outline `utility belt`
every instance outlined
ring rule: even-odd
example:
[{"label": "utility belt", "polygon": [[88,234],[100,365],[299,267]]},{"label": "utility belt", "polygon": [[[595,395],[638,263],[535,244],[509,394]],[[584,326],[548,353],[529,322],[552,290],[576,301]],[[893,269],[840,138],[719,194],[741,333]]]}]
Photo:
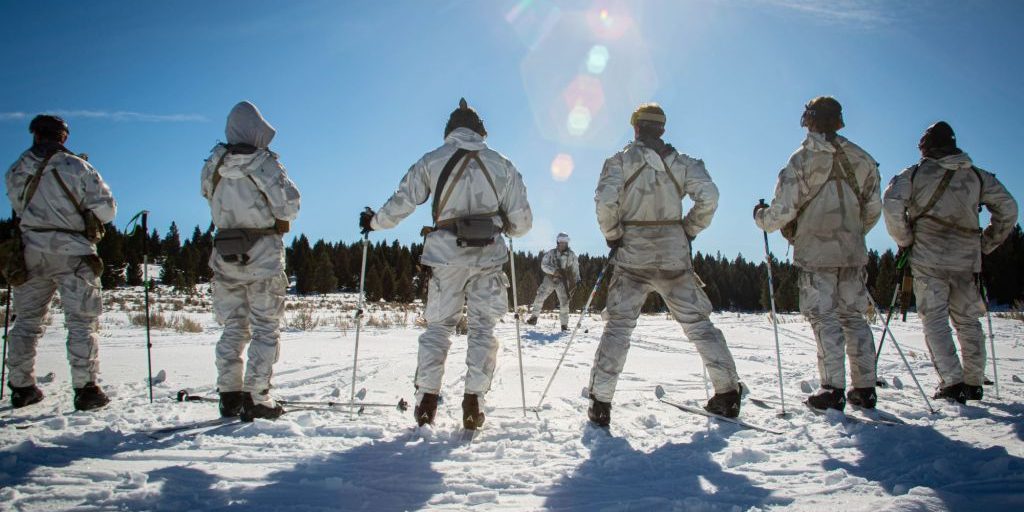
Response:
[{"label": "utility belt", "polygon": [[683,219],[675,219],[673,220],[651,220],[647,221],[641,220],[628,220],[620,222],[622,226],[637,226],[642,227],[665,226],[683,226],[684,224]]},{"label": "utility belt", "polygon": [[[227,262],[242,265],[246,265],[250,260],[248,253],[262,237],[278,235],[283,234],[279,225],[272,228],[228,228],[218,229],[214,237],[214,246],[222,259]],[[283,222],[287,225],[287,221],[277,221]]]},{"label": "utility belt", "polygon": [[968,228],[932,215],[924,214],[917,217],[915,221],[922,219],[927,219],[944,227],[968,236],[977,236],[983,233],[982,228]]},{"label": "utility belt", "polygon": [[426,236],[436,231],[448,231],[456,236],[456,243],[458,247],[485,247],[495,243],[496,237],[501,234],[502,228],[494,223],[494,218],[500,216],[498,212],[479,215],[471,215],[439,221],[433,226],[424,226],[421,231],[421,236]]}]

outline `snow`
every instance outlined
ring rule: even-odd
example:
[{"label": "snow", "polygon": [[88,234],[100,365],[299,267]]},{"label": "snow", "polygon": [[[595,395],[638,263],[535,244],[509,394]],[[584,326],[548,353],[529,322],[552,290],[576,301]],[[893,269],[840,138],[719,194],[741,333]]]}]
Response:
[{"label": "snow", "polygon": [[[1024,387],[1012,377],[1024,375],[1024,322],[994,318],[1002,400],[987,386],[985,400],[962,406],[932,400],[939,414],[931,415],[889,341],[881,358],[880,375],[904,386],[879,389],[879,407],[896,415],[908,425],[881,426],[843,422],[840,415],[815,415],[801,406],[802,386],[817,387],[816,352],[812,330],[799,316],[784,315],[780,328],[788,419],[746,402],[741,416],[745,421],[786,432],[778,437],[685,413],[656,401],[653,388],[660,383],[672,399],[696,404],[706,397],[699,359],[677,324],[660,314],[641,317],[613,407],[613,424],[608,432],[587,425],[584,388],[603,323],[597,314],[587,319],[539,413],[522,414],[513,319],[509,314],[497,328],[501,346],[485,426],[471,442],[462,440],[459,422],[466,345],[464,336],[455,337],[448,363],[444,396],[435,427],[413,428],[411,413],[378,406],[356,416],[346,411],[295,411],[275,421],[225,425],[194,436],[178,434],[154,440],[140,431],[218,417],[215,403],[178,403],[173,396],[183,387],[202,395],[215,396],[213,350],[219,331],[204,295],[188,300],[161,289],[154,309],[199,321],[204,332],[153,331],[153,369],[166,375],[154,388],[155,403],[148,403],[144,330],[128,321],[141,307],[139,288],[109,293],[101,327],[102,385],[113,400],[109,407],[89,413],[73,412],[60,312],[39,345],[37,375],[56,374],[41,386],[48,398],[33,407],[0,413],[0,510],[184,510],[241,507],[254,510],[769,510],[1022,510],[1024,503]],[[354,333],[351,295],[291,299],[274,381],[276,397],[293,400],[345,400],[350,393]],[[366,402],[396,403],[400,397],[412,401],[419,308],[374,304],[366,315],[377,324],[362,330],[357,388],[367,388]],[[773,331],[765,315],[725,313],[712,317],[728,339],[741,376],[755,397],[778,403]],[[535,405],[569,337],[557,334],[556,316],[547,314],[537,327],[522,329],[528,407]],[[937,382],[916,317],[893,323],[893,331],[930,396]],[[301,331],[295,318],[305,311],[318,321]]]}]

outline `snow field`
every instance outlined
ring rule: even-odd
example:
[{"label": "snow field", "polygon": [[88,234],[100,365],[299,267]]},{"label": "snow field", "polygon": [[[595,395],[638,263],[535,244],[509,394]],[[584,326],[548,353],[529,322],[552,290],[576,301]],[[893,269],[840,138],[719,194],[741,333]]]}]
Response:
[{"label": "snow field", "polygon": [[[1003,399],[994,399],[994,386],[986,387],[986,400],[965,407],[932,400],[938,414],[931,416],[889,341],[883,351],[879,371],[893,386],[879,390],[879,406],[908,422],[896,427],[844,423],[839,415],[818,416],[803,408],[801,387],[817,388],[816,349],[810,327],[797,316],[784,316],[780,328],[788,418],[779,418],[774,343],[767,315],[723,313],[712,318],[726,335],[741,377],[756,397],[773,402],[774,410],[745,403],[741,418],[786,433],[777,437],[688,414],[656,401],[653,389],[661,383],[672,399],[697,404],[705,399],[699,359],[677,324],[660,314],[641,317],[613,407],[613,424],[608,432],[587,425],[584,388],[603,323],[596,314],[587,319],[539,413],[522,414],[513,315],[497,326],[501,346],[492,390],[487,399],[488,422],[471,443],[462,441],[459,418],[465,367],[465,336],[455,336],[447,366],[444,397],[435,426],[415,429],[410,412],[374,407],[357,416],[348,412],[294,411],[276,421],[226,425],[200,434],[151,439],[140,431],[217,417],[216,403],[177,403],[172,396],[180,389],[215,396],[213,350],[219,331],[206,303],[174,305],[181,297],[160,296],[160,308],[198,321],[204,332],[153,331],[153,370],[165,369],[168,378],[154,387],[155,403],[148,402],[144,329],[131,325],[128,311],[139,294],[123,293],[124,309],[111,303],[101,320],[101,383],[112,399],[110,407],[91,413],[73,413],[60,314],[56,314],[38,349],[37,374],[56,373],[52,382],[40,384],[48,398],[34,407],[0,413],[0,510],[217,509],[239,507],[260,510],[770,510],[1020,510],[1024,505],[1024,386],[1010,377],[1024,374],[1024,322],[994,318]],[[274,395],[289,400],[348,400],[355,329],[342,321],[351,315],[351,296],[290,300],[289,317],[304,310],[324,320],[310,330],[284,329]],[[381,311],[374,304],[368,315],[393,319],[362,331],[357,388],[367,388],[366,402],[396,403],[401,396],[412,402],[417,335],[415,312]],[[522,330],[528,407],[535,406],[569,336],[558,334],[555,316],[547,313],[536,328]],[[893,331],[930,396],[937,382],[916,317],[893,323]]]}]

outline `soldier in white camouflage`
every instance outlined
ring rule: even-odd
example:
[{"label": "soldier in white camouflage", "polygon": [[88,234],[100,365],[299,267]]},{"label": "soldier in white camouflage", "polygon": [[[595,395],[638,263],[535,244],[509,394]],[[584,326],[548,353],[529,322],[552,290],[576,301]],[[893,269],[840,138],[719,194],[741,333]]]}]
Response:
[{"label": "soldier in white camouflage", "polygon": [[[902,250],[909,250],[918,313],[924,326],[926,343],[940,380],[936,397],[964,402],[982,399],[986,356],[983,331],[979,320],[986,308],[978,287],[982,256],[995,250],[1007,237],[1017,222],[1018,210],[1016,201],[994,175],[975,166],[968,154],[958,148],[955,135],[949,124],[941,121],[929,127],[918,142],[922,159],[893,178],[884,194],[884,213],[888,232]],[[981,229],[978,214],[983,205],[992,213],[989,225]],[[958,357],[950,326],[950,318],[956,330],[963,360]]]},{"label": "soldier in white camouflage", "polygon": [[[285,271],[285,252],[283,237],[298,214],[301,194],[269,146],[276,132],[251,102],[242,101],[232,109],[227,119],[226,132],[227,144],[216,144],[201,171],[201,194],[208,201],[217,231],[209,264],[214,274],[212,286],[214,313],[224,328],[215,350],[221,415],[225,417],[239,416],[246,422],[256,418],[277,418],[284,410],[269,394],[274,364],[279,356],[280,323],[283,317],[288,281]],[[242,354],[248,344],[248,360],[243,367]]]},{"label": "soldier in white camouflage", "polygon": [[[779,174],[775,195],[769,207],[760,204],[754,208],[754,219],[758,227],[767,232],[781,230],[794,248],[794,262],[799,268],[799,301],[801,311],[811,324],[818,346],[818,364],[821,388],[808,399],[808,404],[819,409],[833,408],[843,410],[847,402],[860,407],[874,408],[876,404],[874,355],[875,351],[872,334],[866,318],[869,303],[866,286],[867,253],[865,237],[881,216],[880,179],[877,163],[865,150],[835,132],[844,127],[841,104],[832,97],[817,97],[807,103],[800,124],[808,130],[807,137]],[[844,397],[846,381],[845,356],[849,356],[852,388]]]},{"label": "soldier in white camouflage", "polygon": [[562,332],[568,331],[568,326],[571,290],[580,284],[581,280],[579,269],[578,257],[569,247],[570,237],[565,233],[559,233],[556,238],[556,247],[545,252],[541,261],[541,268],[544,276],[531,308],[531,315],[526,322],[531,325],[536,325],[538,318],[537,314],[542,310],[543,304],[552,292],[556,293],[559,305],[559,315]]},{"label": "soldier in white camouflage", "polygon": [[[688,339],[696,345],[716,393],[704,408],[713,413],[733,417],[739,415],[741,387],[733,359],[722,332],[709,321],[712,305],[692,267],[690,242],[709,225],[717,208],[718,192],[702,161],[680,153],[662,140],[667,117],[658,104],[642,104],[631,116],[636,139],[605,162],[595,194],[597,220],[609,246],[613,248],[614,272],[609,285],[606,310],[608,320],[595,356],[589,385],[591,405],[587,413],[591,421],[601,426],[609,425],[611,404],[618,379],[624,367],[631,335],[648,294],[653,291],[662,296],[671,314],[681,325]],[[682,201],[687,195],[695,203],[683,217]]]},{"label": "soldier in white camouflage", "polygon": [[490,388],[496,362],[498,342],[493,333],[496,323],[508,310],[507,295],[508,279],[501,268],[509,256],[502,234],[520,238],[532,228],[532,215],[522,177],[510,161],[485,143],[487,132],[480,117],[463,99],[450,116],[445,128],[443,145],[427,153],[409,169],[396,191],[377,213],[367,208],[360,216],[360,226],[364,234],[374,230],[391,229],[432,197],[431,209],[434,225],[423,229],[425,240],[421,263],[432,269],[425,312],[427,328],[419,338],[418,362],[415,376],[416,400],[414,415],[419,426],[433,423],[443,379],[444,365],[451,343],[450,339],[462,314],[463,304],[468,305],[467,370],[463,403],[463,426],[473,430],[483,423],[483,398]]},{"label": "soldier in white camouflage", "polygon": [[102,304],[100,276],[103,266],[97,254],[96,244],[102,236],[101,226],[113,220],[116,213],[116,203],[109,188],[93,166],[64,147],[69,134],[67,124],[57,116],[39,115],[30,123],[30,131],[34,137],[33,145],[11,166],[6,175],[7,196],[19,220],[27,280],[21,283],[13,281],[13,309],[16,319],[9,335],[8,367],[12,406],[21,407],[42,401],[43,394],[36,384],[34,365],[38,340],[45,333],[45,322],[54,294],[59,292],[67,329],[67,353],[74,391],[74,407],[78,410],[91,410],[105,405],[110,401],[97,384],[99,365],[97,329]]}]

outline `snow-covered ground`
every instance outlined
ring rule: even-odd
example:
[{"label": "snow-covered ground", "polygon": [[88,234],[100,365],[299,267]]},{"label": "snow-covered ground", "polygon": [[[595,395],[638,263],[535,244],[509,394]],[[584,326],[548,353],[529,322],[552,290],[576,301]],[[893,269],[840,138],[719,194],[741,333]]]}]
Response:
[{"label": "snow-covered ground", "polygon": [[[160,298],[166,313],[199,321],[202,333],[154,332],[153,366],[168,376],[155,389],[155,403],[147,401],[145,331],[131,324],[128,311],[139,307],[138,295],[120,291],[101,320],[102,384],[113,400],[107,408],[91,413],[73,413],[61,318],[57,313],[39,348],[37,375],[55,372],[56,378],[41,385],[48,398],[38,406],[0,413],[0,510],[62,509],[205,510],[237,507],[247,510],[662,510],[1024,510],[1024,385],[1012,379],[1024,375],[1024,322],[995,319],[1002,399],[988,386],[986,400],[965,407],[932,401],[938,413],[931,416],[890,343],[886,344],[879,371],[893,386],[879,391],[880,407],[907,421],[902,427],[853,424],[811,413],[800,405],[804,388],[816,386],[815,342],[806,322],[788,314],[780,326],[788,419],[776,417],[777,410],[744,405],[742,419],[785,432],[781,436],[748,430],[678,411],[655,400],[654,387],[661,383],[675,399],[697,403],[705,398],[698,357],[678,326],[663,315],[642,316],[614,405],[610,432],[590,427],[585,417],[587,402],[581,395],[603,323],[597,316],[584,322],[590,333],[580,332],[540,414],[522,415],[513,317],[508,315],[497,331],[502,343],[485,427],[471,443],[462,441],[458,421],[464,372],[465,336],[456,337],[448,362],[444,401],[434,428],[413,429],[411,413],[377,407],[355,417],[345,412],[301,411],[288,413],[278,420],[224,426],[197,436],[147,437],[144,430],[217,417],[215,403],[179,403],[173,398],[178,389],[214,396],[213,346],[219,333],[205,299]],[[346,400],[349,392],[355,334],[343,308],[352,306],[350,298],[292,300],[275,379],[277,397],[293,400]],[[392,403],[403,397],[411,401],[417,337],[416,312],[391,309],[362,333],[357,387],[367,388],[366,401]],[[712,318],[726,334],[741,376],[756,397],[778,400],[772,328],[765,315],[728,314]],[[548,316],[535,328],[522,330],[528,406],[535,404],[569,336],[556,335],[555,317]],[[894,332],[930,396],[936,383],[916,317],[894,324]],[[313,330],[297,330],[303,311],[320,320]]]}]

